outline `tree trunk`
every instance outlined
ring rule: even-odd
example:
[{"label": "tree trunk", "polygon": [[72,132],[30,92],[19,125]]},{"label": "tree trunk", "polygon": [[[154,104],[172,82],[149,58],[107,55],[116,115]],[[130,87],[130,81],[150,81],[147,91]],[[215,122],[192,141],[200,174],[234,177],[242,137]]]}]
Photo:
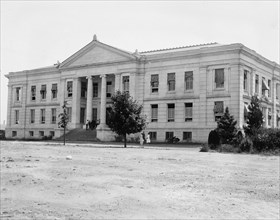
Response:
[{"label": "tree trunk", "polygon": [[124,134],[124,145],[125,149],[127,145],[127,141],[126,134]]}]

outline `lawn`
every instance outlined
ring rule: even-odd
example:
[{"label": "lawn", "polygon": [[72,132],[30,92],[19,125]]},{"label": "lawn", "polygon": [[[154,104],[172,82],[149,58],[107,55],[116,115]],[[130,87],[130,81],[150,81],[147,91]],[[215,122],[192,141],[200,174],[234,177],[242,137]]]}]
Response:
[{"label": "lawn", "polygon": [[[98,145],[72,144],[63,145],[54,143],[32,142],[20,142],[1,141],[1,219],[279,219],[279,157],[269,156],[238,154],[204,153],[199,152],[199,148],[146,147],[130,146],[126,149],[115,145],[111,147]],[[72,159],[66,159],[71,155]]]}]

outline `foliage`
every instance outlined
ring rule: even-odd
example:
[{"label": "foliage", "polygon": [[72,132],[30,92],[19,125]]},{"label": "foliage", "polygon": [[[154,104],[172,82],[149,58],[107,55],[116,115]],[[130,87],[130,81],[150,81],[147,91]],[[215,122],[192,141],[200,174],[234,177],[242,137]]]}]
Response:
[{"label": "foliage", "polygon": [[145,119],[141,114],[143,107],[142,105],[138,105],[138,103],[130,96],[128,92],[123,92],[117,91],[116,94],[111,97],[113,104],[110,111],[108,111],[108,125],[111,129],[113,131],[119,135],[122,135],[124,138],[124,147],[126,147],[127,138],[126,137],[127,134],[131,134],[141,132],[144,128],[146,124],[146,120]]},{"label": "foliage", "polygon": [[242,139],[239,145],[239,149],[240,151],[238,152],[245,152],[250,153],[248,152],[253,152],[253,144],[252,140],[248,137],[244,137],[246,138]]},{"label": "foliage", "polygon": [[208,144],[211,150],[212,149],[217,149],[217,148],[220,144],[220,140],[218,132],[215,130],[211,130],[208,137]]},{"label": "foliage", "polygon": [[63,128],[64,130],[64,146],[65,144],[65,132],[67,125],[69,122],[69,117],[66,110],[66,106],[67,102],[65,100],[64,103],[62,107],[63,111],[58,115],[59,119],[58,126],[59,128]]},{"label": "foliage", "polygon": [[230,115],[228,107],[227,106],[223,115],[219,121],[217,123],[217,128],[216,130],[220,138],[222,144],[230,144],[232,143],[237,131],[235,125],[236,127],[237,122],[238,121],[234,120],[234,116]]},{"label": "foliage", "polygon": [[238,148],[235,148],[233,145],[229,144],[223,144],[219,147],[219,151],[222,152],[227,152],[234,153],[238,152]]},{"label": "foliage", "polygon": [[209,146],[207,144],[203,144],[200,150],[200,152],[208,152],[209,150]]},{"label": "foliage", "polygon": [[264,128],[257,130],[251,138],[252,138],[254,150],[257,152],[272,152],[279,153],[280,151],[280,129],[275,129],[271,128],[267,129],[268,128]]},{"label": "foliage", "polygon": [[262,112],[260,108],[260,101],[256,95],[254,96],[252,96],[250,105],[248,107],[249,110],[246,123],[247,123],[247,126],[244,126],[244,130],[246,134],[246,135],[250,136],[254,134],[257,130],[261,128],[263,123],[263,116]]},{"label": "foliage", "polygon": [[167,143],[174,143],[175,144],[179,142],[180,140],[178,137],[174,136],[172,137],[171,137],[167,139]]},{"label": "foliage", "polygon": [[52,136],[50,135],[48,136],[44,136],[43,135],[42,140],[52,140]]}]

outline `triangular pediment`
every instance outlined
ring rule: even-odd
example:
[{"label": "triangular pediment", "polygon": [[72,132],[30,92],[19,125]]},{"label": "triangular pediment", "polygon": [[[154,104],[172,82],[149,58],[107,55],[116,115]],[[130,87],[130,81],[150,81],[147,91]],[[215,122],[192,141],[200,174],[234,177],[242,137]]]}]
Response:
[{"label": "triangular pediment", "polygon": [[87,45],[83,48],[61,63],[60,67],[71,67],[96,64],[105,63],[119,62],[135,60],[136,58],[133,54],[110,46],[97,41],[92,41],[91,43]]}]

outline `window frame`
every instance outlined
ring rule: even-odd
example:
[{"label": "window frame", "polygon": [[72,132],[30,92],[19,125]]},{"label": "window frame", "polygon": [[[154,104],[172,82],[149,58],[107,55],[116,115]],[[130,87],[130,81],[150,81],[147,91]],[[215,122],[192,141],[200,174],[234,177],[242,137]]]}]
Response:
[{"label": "window frame", "polygon": [[172,73],[167,73],[167,82],[168,92],[172,92],[176,90],[176,73],[174,72],[170,72]]},{"label": "window frame", "polygon": [[127,76],[122,76],[122,80],[123,92],[129,92],[129,88],[130,90],[129,85],[130,79],[129,75],[125,75]]},{"label": "window frame", "polygon": [[35,109],[30,109],[30,124],[34,124],[35,122]]},{"label": "window frame", "polygon": [[158,122],[158,104],[151,104],[151,122]]},{"label": "window frame", "polygon": [[32,85],[31,88],[31,101],[36,101],[36,85]]},{"label": "window frame", "polygon": [[[225,68],[215,68],[214,71],[214,75],[215,89],[225,89]],[[223,80],[222,82],[218,82],[219,78],[217,74],[219,74],[219,72],[217,72],[222,70],[223,72],[222,71],[223,75],[223,77],[222,75]],[[220,85],[222,86],[217,86]]]},{"label": "window frame", "polygon": [[[167,122],[175,122],[175,103],[168,103],[167,106]],[[172,116],[174,117],[169,117]],[[173,108],[173,112],[172,110]]]},{"label": "window frame", "polygon": [[47,85],[46,84],[42,84],[41,87],[40,93],[41,97],[41,101],[45,101],[46,99],[47,89]]},{"label": "window frame", "polygon": [[159,74],[151,74],[151,83],[150,81],[151,87],[151,93],[158,93],[159,91]]},{"label": "window frame", "polygon": [[[194,80],[193,71],[186,71],[185,74],[185,91],[193,91],[193,82]],[[188,86],[188,85],[191,85],[189,89]],[[190,82],[187,80],[191,80]],[[192,75],[189,75],[190,74]]]},{"label": "window frame", "polygon": [[[193,121],[193,103],[192,102],[190,103],[185,103],[185,122]],[[192,117],[187,117],[190,115],[186,114],[189,112],[187,112],[187,108],[191,108],[191,115],[190,116]]]},{"label": "window frame", "polygon": [[93,94],[93,98],[98,98],[98,82],[93,82],[93,92],[92,90]]},{"label": "window frame", "polygon": [[51,96],[52,100],[56,100],[57,98],[57,94],[58,90],[57,87],[57,83],[54,83],[53,82],[51,91],[52,95]]},{"label": "window frame", "polygon": [[46,109],[40,109],[40,123],[42,124],[46,124]]},{"label": "window frame", "polygon": [[[190,142],[192,141],[192,132],[190,131],[184,131],[183,134],[183,139],[182,137],[183,141]],[[191,137],[186,137],[189,136]]]}]

